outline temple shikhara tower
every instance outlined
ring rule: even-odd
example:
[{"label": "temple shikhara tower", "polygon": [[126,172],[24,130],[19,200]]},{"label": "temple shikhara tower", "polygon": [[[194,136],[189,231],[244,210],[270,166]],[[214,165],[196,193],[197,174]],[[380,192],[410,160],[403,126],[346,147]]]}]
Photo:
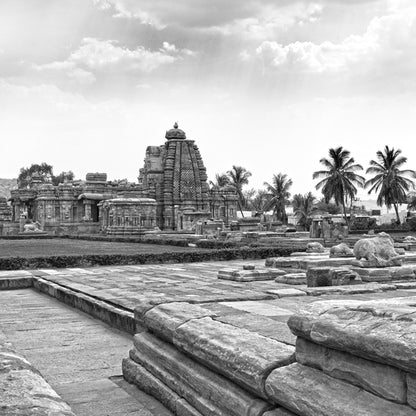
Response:
[{"label": "temple shikhara tower", "polygon": [[[237,219],[237,196],[234,189],[229,187],[209,189],[206,170],[199,150],[194,140],[187,139],[185,132],[176,123],[165,135],[166,141],[163,145],[147,147],[143,166],[139,172],[138,183],[128,183],[124,181],[107,181],[106,173],[88,173],[85,181],[65,181],[57,186],[38,175],[34,175],[28,186],[12,190],[10,199],[12,208],[7,210],[8,214],[0,217],[0,234],[15,234],[23,231],[27,223],[36,223],[39,228],[51,234],[94,233],[101,233],[118,235],[135,234],[154,229],[181,231],[196,231],[197,224],[218,221],[217,227]],[[0,214],[6,212],[7,204],[3,201],[4,206]]]},{"label": "temple shikhara tower", "polygon": [[187,139],[184,131],[179,128],[176,122],[174,128],[167,131],[165,137],[168,141],[162,146],[151,146],[147,148],[144,166],[140,171],[139,182],[144,192],[157,201],[157,222],[162,229],[179,229],[188,228],[189,224],[199,219],[207,219],[211,218],[209,191],[206,171],[199,151],[194,141]]}]

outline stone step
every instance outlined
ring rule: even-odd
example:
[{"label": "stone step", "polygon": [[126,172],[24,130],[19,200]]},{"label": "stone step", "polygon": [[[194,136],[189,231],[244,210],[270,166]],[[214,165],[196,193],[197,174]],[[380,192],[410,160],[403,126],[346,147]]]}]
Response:
[{"label": "stone step", "polygon": [[415,416],[415,411],[408,406],[391,402],[378,397],[346,382],[331,377],[316,369],[297,363],[273,370],[267,379],[265,385],[270,400],[287,408],[300,416],[376,416],[380,415],[387,416]]},{"label": "stone step", "polygon": [[404,404],[407,400],[406,372],[391,366],[364,359],[344,352],[325,347],[302,338],[298,337],[296,343],[296,359],[298,363],[319,369],[329,376],[348,382],[364,389],[385,399]]},{"label": "stone step", "polygon": [[134,347],[130,352],[130,359],[142,366],[154,376],[183,398],[203,415],[260,416],[266,410],[271,408],[270,404],[251,394],[234,383],[212,371],[178,351],[174,346],[160,340],[149,333],[141,333],[134,336]]},{"label": "stone step", "polygon": [[222,323],[208,317],[190,320],[177,328],[174,335],[174,345],[208,367],[218,372],[244,388],[265,399],[264,380],[272,369],[292,363],[294,359],[294,347],[246,330]]},{"label": "stone step", "polygon": [[290,317],[287,324],[295,335],[308,339],[316,343],[384,364],[388,364],[412,373],[416,374],[416,296],[410,297],[366,301],[344,300],[316,302],[304,310]]},{"label": "stone step", "polygon": [[122,362],[122,369],[124,377],[129,383],[134,384],[140,388],[141,390],[157,399],[177,416],[204,416],[177,394],[149,372],[145,368],[126,357]]}]

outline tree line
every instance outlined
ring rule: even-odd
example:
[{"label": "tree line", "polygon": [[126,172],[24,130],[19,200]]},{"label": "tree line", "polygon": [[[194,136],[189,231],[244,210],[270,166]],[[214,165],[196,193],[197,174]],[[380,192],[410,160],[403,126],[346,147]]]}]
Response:
[{"label": "tree line", "polygon": [[286,206],[291,202],[299,225],[306,226],[308,219],[314,210],[327,211],[332,214],[342,212],[346,223],[349,224],[348,213],[356,197],[359,188],[368,189],[368,194],[377,193],[377,206],[385,206],[389,209],[394,208],[396,216],[396,222],[400,225],[399,205],[407,204],[408,209],[416,209],[416,196],[408,194],[415,188],[416,171],[409,169],[404,169],[407,159],[400,149],[395,149],[387,146],[381,151],[377,151],[375,160],[371,160],[365,174],[371,176],[367,179],[359,173],[364,170],[363,166],[355,162],[349,151],[340,146],[336,148],[329,148],[328,157],[319,159],[324,168],[313,173],[313,179],[319,180],[315,187],[322,192],[322,198],[318,201],[311,192],[304,194],[295,194],[291,200],[290,188],[294,182],[284,173],[274,174],[271,183],[264,182],[265,189],[243,191],[243,186],[248,184],[251,173],[243,167],[234,165],[227,173],[215,175],[215,181],[210,183],[213,188],[233,187],[237,193],[240,210],[272,211],[277,220],[287,225]]}]

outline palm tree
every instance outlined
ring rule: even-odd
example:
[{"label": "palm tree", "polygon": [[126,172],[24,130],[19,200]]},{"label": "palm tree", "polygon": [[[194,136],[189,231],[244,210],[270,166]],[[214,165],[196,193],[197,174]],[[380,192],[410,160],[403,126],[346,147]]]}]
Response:
[{"label": "palm tree", "polygon": [[350,157],[350,152],[340,147],[329,149],[329,159],[325,158],[320,159],[320,163],[328,169],[326,170],[317,171],[313,173],[313,179],[321,179],[316,186],[317,191],[321,188],[326,204],[333,198],[337,205],[342,205],[344,218],[348,226],[348,221],[346,213],[346,206],[348,199],[352,200],[355,196],[357,192],[357,186],[363,187],[366,179],[355,172],[363,170],[363,167],[355,162],[354,158]]},{"label": "palm tree", "polygon": [[292,202],[294,213],[298,221],[298,225],[302,226],[306,230],[308,225],[308,221],[315,207],[315,203],[316,199],[314,195],[310,192],[306,193],[308,194],[303,195],[299,194],[294,194]]},{"label": "palm tree", "polygon": [[277,216],[277,220],[282,221],[283,224],[287,224],[286,206],[289,201],[290,194],[289,190],[293,183],[291,179],[285,174],[279,173],[273,176],[272,184],[265,182],[264,185],[265,185],[269,195],[269,200],[265,207],[265,211],[273,208],[273,214]]},{"label": "palm tree", "polygon": [[252,200],[252,206],[254,210],[259,211],[264,211],[264,208],[267,202],[268,202],[269,196],[268,192],[265,190],[258,190],[256,194]]},{"label": "palm tree", "polygon": [[227,172],[230,182],[229,182],[234,188],[238,196],[240,210],[243,217],[244,215],[242,209],[244,205],[244,198],[242,189],[243,185],[248,184],[248,179],[252,176],[251,172],[247,171],[244,167],[233,165],[231,170]]},{"label": "palm tree", "polygon": [[416,194],[411,194],[413,195],[409,195],[408,198],[407,202],[408,202],[407,208],[409,211],[412,210],[416,210]]},{"label": "palm tree", "polygon": [[224,187],[230,184],[230,178],[224,173],[220,174],[216,174],[215,177],[215,181],[210,181],[211,187],[217,189],[223,188]]},{"label": "palm tree", "polygon": [[411,176],[416,178],[416,172],[408,169],[401,170],[401,167],[407,162],[407,158],[401,155],[401,150],[392,148],[385,146],[384,151],[377,151],[377,160],[370,160],[370,166],[365,173],[375,175],[364,184],[366,188],[370,187],[368,192],[370,195],[373,191],[378,192],[377,203],[380,206],[385,205],[389,209],[393,206],[395,210],[397,220],[397,224],[401,224],[398,209],[398,205],[406,202],[407,193],[410,189],[414,189],[414,181],[405,176]]}]

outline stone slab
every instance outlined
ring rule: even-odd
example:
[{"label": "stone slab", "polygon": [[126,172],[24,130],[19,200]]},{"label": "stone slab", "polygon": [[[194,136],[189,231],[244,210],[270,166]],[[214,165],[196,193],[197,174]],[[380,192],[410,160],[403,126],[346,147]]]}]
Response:
[{"label": "stone slab", "polygon": [[354,264],[354,259],[352,258],[328,258],[326,259],[316,259],[308,260],[310,259],[300,261],[299,264],[300,268],[306,270],[309,268],[316,267],[333,267],[348,266]]},{"label": "stone slab", "polygon": [[351,295],[369,293],[377,293],[385,291],[396,290],[397,287],[396,284],[369,283],[368,283],[359,285],[323,287],[309,288],[304,289],[308,296],[335,295]]},{"label": "stone slab", "polygon": [[266,267],[281,268],[291,268],[300,269],[300,259],[295,259],[284,257],[278,257],[276,258],[270,258],[266,259],[265,264]]},{"label": "stone slab", "polygon": [[263,281],[272,280],[278,276],[285,274],[283,270],[267,268],[269,269],[242,270],[234,269],[224,269],[218,271],[218,279],[235,281],[240,282]]},{"label": "stone slab", "polygon": [[407,401],[412,408],[416,409],[416,375],[412,374],[407,374]]},{"label": "stone slab", "polygon": [[289,297],[306,296],[306,292],[305,291],[292,288],[285,288],[281,289],[277,289],[269,290],[266,292],[277,296],[280,298]]},{"label": "stone slab", "polygon": [[392,281],[392,271],[388,268],[370,268],[352,267],[352,271],[358,274],[361,278],[363,282],[377,282]]},{"label": "stone slab", "polygon": [[249,393],[234,383],[212,371],[195,361],[189,358],[171,345],[166,343],[147,333],[134,336],[134,349],[130,351],[130,359],[141,365],[199,411],[203,414],[215,415],[226,414],[232,416],[257,416],[262,415],[264,411],[271,407],[268,403]]},{"label": "stone slab", "polygon": [[182,302],[174,302],[160,305],[148,310],[144,316],[144,326],[156,334],[160,337],[170,342],[173,342],[174,333],[177,327],[190,320],[193,319],[205,317],[215,317],[216,314],[200,306]]},{"label": "stone slab", "polygon": [[282,405],[300,416],[358,416],[373,416],[377,415],[390,416],[414,416],[414,410],[409,406],[398,404],[385,400],[348,383],[331,377],[316,369],[296,363],[272,371],[265,383],[266,391],[270,399],[274,402]]},{"label": "stone slab", "polygon": [[405,372],[394,367],[378,363],[368,360],[340,351],[325,347],[302,338],[298,336],[296,344],[296,360],[301,364],[317,368],[321,370],[326,374],[332,377],[346,381],[388,400],[400,403],[406,403],[406,376]]},{"label": "stone slab", "polygon": [[31,416],[48,415],[75,416],[71,409],[53,389],[33,366],[23,357],[15,351],[11,343],[8,342],[2,334],[0,334],[0,414],[6,416],[20,415]]},{"label": "stone slab", "polygon": [[316,343],[353,354],[357,356],[382,363],[391,365],[412,373],[416,373],[416,296],[366,301],[343,300],[316,302],[310,305],[304,310],[291,316],[288,321],[289,326],[294,334],[308,339]]},{"label": "stone slab", "polygon": [[15,277],[11,277],[7,278],[3,277],[0,278],[0,290],[6,290],[19,289],[28,288],[33,286],[33,279],[32,277],[22,276],[17,276]]},{"label": "stone slab", "polygon": [[278,283],[288,284],[295,285],[306,285],[307,281],[306,277],[306,273],[287,273],[287,274],[275,278],[275,282]]},{"label": "stone slab", "polygon": [[248,390],[261,397],[265,398],[264,385],[265,376],[274,368],[286,365],[294,361],[294,351],[293,347],[249,331],[215,321],[210,318],[203,318],[190,321],[180,326],[175,332],[174,343],[179,349]]}]

